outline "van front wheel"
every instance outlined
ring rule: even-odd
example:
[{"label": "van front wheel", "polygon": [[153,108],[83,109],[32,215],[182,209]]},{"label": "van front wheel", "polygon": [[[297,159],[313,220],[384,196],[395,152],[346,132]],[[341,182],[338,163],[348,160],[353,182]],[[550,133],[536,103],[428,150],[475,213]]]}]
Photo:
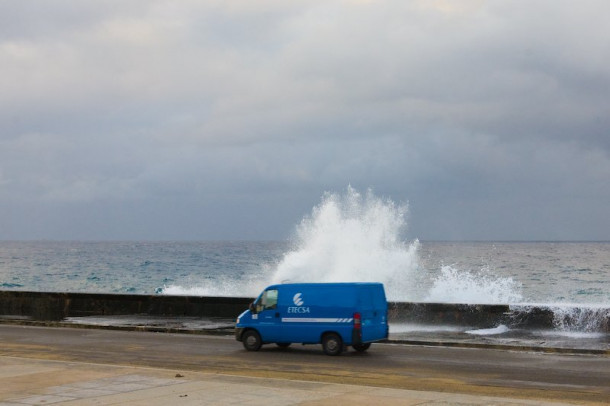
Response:
[{"label": "van front wheel", "polygon": [[242,340],[244,348],[249,351],[258,351],[262,345],[262,341],[260,335],[254,330],[248,330],[243,333]]},{"label": "van front wheel", "polygon": [[343,343],[341,338],[338,334],[334,333],[329,333],[324,335],[322,343],[323,350],[325,354],[334,356],[336,355],[340,355],[343,350]]}]

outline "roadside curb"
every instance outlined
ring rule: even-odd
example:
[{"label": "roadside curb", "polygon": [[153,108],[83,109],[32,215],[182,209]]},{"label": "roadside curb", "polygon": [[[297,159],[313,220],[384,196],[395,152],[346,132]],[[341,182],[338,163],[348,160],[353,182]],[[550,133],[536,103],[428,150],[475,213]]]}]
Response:
[{"label": "roadside curb", "polygon": [[549,353],[583,355],[597,355],[610,356],[610,350],[596,349],[573,348],[555,347],[549,347],[525,345],[514,345],[500,344],[480,343],[460,342],[454,341],[450,342],[444,341],[405,340],[400,338],[395,340],[387,340],[386,343],[397,344],[420,346],[429,346],[446,347],[459,348],[488,349],[514,351],[534,352]]},{"label": "roadside curb", "polygon": [[164,333],[189,334],[200,335],[215,335],[219,336],[233,335],[233,328],[229,329],[218,328],[194,330],[193,329],[153,326],[137,325],[139,326],[123,326],[101,325],[47,321],[22,320],[0,319],[0,324],[5,324],[29,326],[42,327],[72,328],[87,329],[94,329],[128,331],[155,332]]}]

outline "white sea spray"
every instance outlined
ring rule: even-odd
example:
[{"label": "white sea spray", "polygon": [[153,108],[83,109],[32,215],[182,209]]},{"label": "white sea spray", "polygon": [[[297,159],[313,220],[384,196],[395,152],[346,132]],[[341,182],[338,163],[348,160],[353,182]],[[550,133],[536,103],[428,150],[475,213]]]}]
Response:
[{"label": "white sea spray", "polygon": [[480,304],[492,304],[515,303],[521,302],[523,298],[521,291],[522,288],[521,283],[514,280],[510,277],[499,277],[493,274],[488,268],[484,268],[477,272],[461,270],[455,268],[451,266],[443,266],[440,275],[434,279],[433,284],[424,300],[428,302],[457,303]]},{"label": "white sea spray", "polygon": [[279,283],[288,281],[295,282],[334,282],[357,281],[376,281],[385,283],[388,298],[392,300],[407,300],[405,293],[411,286],[413,277],[418,271],[418,241],[406,242],[403,238],[407,224],[406,220],[407,204],[399,205],[390,200],[377,197],[369,190],[363,195],[349,186],[345,194],[327,193],[320,204],[313,209],[311,216],[305,217],[297,227],[294,249],[286,253],[278,265],[270,282]]}]

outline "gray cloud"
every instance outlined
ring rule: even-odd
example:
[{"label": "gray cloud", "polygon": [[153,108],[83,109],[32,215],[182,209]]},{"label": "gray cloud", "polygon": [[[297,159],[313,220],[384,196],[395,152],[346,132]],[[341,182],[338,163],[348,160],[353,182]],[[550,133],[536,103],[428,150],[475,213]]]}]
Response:
[{"label": "gray cloud", "polygon": [[426,239],[609,239],[610,137],[610,74],[606,67],[610,54],[610,32],[604,19],[610,6],[603,1],[567,2],[400,1],[284,2],[136,2],[65,2],[2,3],[0,12],[0,238],[151,238],[195,239],[284,238],[327,190],[343,190],[348,184],[411,204],[411,236]]}]

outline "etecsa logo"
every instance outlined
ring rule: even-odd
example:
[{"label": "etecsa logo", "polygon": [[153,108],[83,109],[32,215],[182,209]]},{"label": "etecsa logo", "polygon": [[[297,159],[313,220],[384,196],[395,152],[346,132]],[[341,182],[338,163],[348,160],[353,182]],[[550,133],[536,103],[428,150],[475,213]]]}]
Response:
[{"label": "etecsa logo", "polygon": [[297,293],[293,296],[293,302],[295,306],[288,306],[287,309],[287,313],[292,314],[304,314],[309,313],[311,312],[309,307],[305,307],[301,292]]}]

